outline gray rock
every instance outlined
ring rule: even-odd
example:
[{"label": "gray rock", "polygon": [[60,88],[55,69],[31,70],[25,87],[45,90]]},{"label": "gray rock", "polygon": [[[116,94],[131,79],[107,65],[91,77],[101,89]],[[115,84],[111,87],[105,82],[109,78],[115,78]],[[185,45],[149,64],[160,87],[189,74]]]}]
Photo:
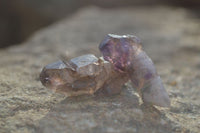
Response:
[{"label": "gray rock", "polygon": [[[193,18],[187,10],[179,8],[163,7],[149,7],[129,9],[106,10],[89,7],[78,12],[73,16],[36,33],[33,37],[22,45],[8,48],[0,51],[0,116],[0,133],[19,132],[66,132],[70,133],[77,132],[87,133],[94,132],[107,132],[111,133],[122,132],[124,133],[133,132],[177,133],[182,132],[187,133],[191,132],[198,133],[200,129],[199,125],[200,113],[200,101],[199,97],[200,93],[199,89],[200,85],[199,80],[200,76],[199,63],[200,53],[199,37],[200,33],[199,30],[200,24],[198,18]],[[144,49],[154,62],[169,94],[171,99],[171,109],[166,109],[155,107],[151,107],[141,104],[140,100],[128,83],[120,94],[112,97],[100,96],[96,97],[92,96],[85,96],[68,98],[61,94],[54,93],[43,87],[39,80],[39,73],[44,66],[49,63],[58,60],[60,55],[65,54],[70,58],[90,53],[99,56],[98,45],[107,33],[124,34],[134,34],[141,38]]]}]

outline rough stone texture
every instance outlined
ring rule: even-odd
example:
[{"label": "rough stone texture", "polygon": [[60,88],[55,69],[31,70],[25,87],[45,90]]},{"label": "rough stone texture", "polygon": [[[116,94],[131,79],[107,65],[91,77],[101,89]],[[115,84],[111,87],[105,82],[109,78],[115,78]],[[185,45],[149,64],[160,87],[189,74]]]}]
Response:
[{"label": "rough stone texture", "polygon": [[[103,10],[91,7],[82,10],[78,12],[72,17],[49,27],[35,34],[32,38],[22,45],[8,48],[0,51],[1,60],[0,65],[0,133],[19,132],[62,132],[69,132],[67,133],[79,132],[83,133],[102,132],[114,133],[121,132],[125,133],[132,132],[178,133],[198,133],[200,130],[200,101],[199,97],[200,93],[200,59],[200,45],[199,30],[200,26],[199,19],[194,17],[187,10],[168,7],[158,7],[110,10]],[[148,107],[142,104],[129,84],[125,87],[123,92],[119,95],[111,97],[102,97],[84,96],[71,98],[67,98],[63,95],[54,93],[43,87],[39,81],[39,74],[41,70],[45,65],[58,59],[61,54],[66,53],[70,58],[84,54],[91,53],[98,55],[98,45],[107,33],[126,34],[134,34],[141,38],[144,48],[147,53],[153,60],[170,96],[172,104],[170,109],[164,109],[156,107]]]}]

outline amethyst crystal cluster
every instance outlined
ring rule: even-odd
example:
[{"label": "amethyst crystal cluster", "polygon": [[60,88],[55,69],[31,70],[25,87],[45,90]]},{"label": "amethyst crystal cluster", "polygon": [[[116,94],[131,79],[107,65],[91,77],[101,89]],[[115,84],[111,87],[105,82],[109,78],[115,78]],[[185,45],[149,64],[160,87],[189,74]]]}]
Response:
[{"label": "amethyst crystal cluster", "polygon": [[40,79],[43,85],[55,91],[64,93],[69,96],[75,96],[85,94],[98,94],[98,93],[110,95],[116,94],[120,92],[124,84],[129,80],[131,80],[133,87],[137,89],[139,94],[142,98],[144,103],[166,107],[170,107],[170,100],[168,95],[163,85],[160,77],[157,73],[152,61],[142,49],[140,41],[137,37],[130,35],[123,35],[121,36],[112,34],[108,34],[102,42],[100,43],[99,48],[103,56],[103,57],[98,58],[91,54],[78,57],[74,58],[69,61],[60,61],[47,65],[42,71],[40,75]]}]

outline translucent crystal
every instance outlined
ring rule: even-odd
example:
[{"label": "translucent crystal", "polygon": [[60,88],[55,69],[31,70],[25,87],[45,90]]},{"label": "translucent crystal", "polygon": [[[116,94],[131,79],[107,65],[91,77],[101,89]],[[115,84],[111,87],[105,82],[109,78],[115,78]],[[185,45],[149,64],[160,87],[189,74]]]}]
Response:
[{"label": "translucent crystal", "polygon": [[98,89],[98,93],[111,94],[115,94],[120,92],[121,90],[121,86],[129,79],[121,74],[114,71],[112,64],[106,61],[101,58],[98,58],[93,55],[89,54],[90,55],[85,55],[71,59],[70,61],[60,61],[47,65],[42,71],[40,75],[40,79],[43,85],[57,92],[61,92],[66,94],[67,95],[71,96],[75,96],[83,94],[94,94]]},{"label": "translucent crystal", "polygon": [[127,74],[127,75],[130,79],[132,81],[133,87],[137,88],[139,93],[143,99],[144,102],[147,103],[166,107],[170,106],[170,102],[169,97],[162,83],[161,79],[157,73],[154,65],[152,61],[142,49],[139,39],[137,37],[130,35],[124,35],[120,36],[118,35],[108,34],[102,42],[100,43],[99,48],[105,60],[109,61],[110,63],[114,65],[116,71]]}]

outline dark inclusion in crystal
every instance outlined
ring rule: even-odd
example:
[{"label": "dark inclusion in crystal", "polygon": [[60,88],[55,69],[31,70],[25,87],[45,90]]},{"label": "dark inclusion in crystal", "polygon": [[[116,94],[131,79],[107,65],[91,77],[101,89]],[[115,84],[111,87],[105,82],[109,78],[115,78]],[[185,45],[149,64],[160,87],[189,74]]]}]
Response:
[{"label": "dark inclusion in crystal", "polygon": [[85,55],[78,57],[72,59],[68,61],[59,61],[48,65],[44,67],[40,75],[40,79],[43,85],[57,92],[64,93],[69,96],[75,96],[85,94],[105,94],[110,95],[119,93],[121,90],[123,85],[129,80],[131,80],[133,87],[137,88],[138,92],[142,98],[144,103],[146,103],[166,107],[170,107],[170,100],[168,95],[163,85],[160,77],[157,73],[152,61],[142,49],[140,41],[137,37],[130,35],[121,35],[108,34],[102,42],[100,43],[99,48],[104,58],[98,58],[91,54]]}]

